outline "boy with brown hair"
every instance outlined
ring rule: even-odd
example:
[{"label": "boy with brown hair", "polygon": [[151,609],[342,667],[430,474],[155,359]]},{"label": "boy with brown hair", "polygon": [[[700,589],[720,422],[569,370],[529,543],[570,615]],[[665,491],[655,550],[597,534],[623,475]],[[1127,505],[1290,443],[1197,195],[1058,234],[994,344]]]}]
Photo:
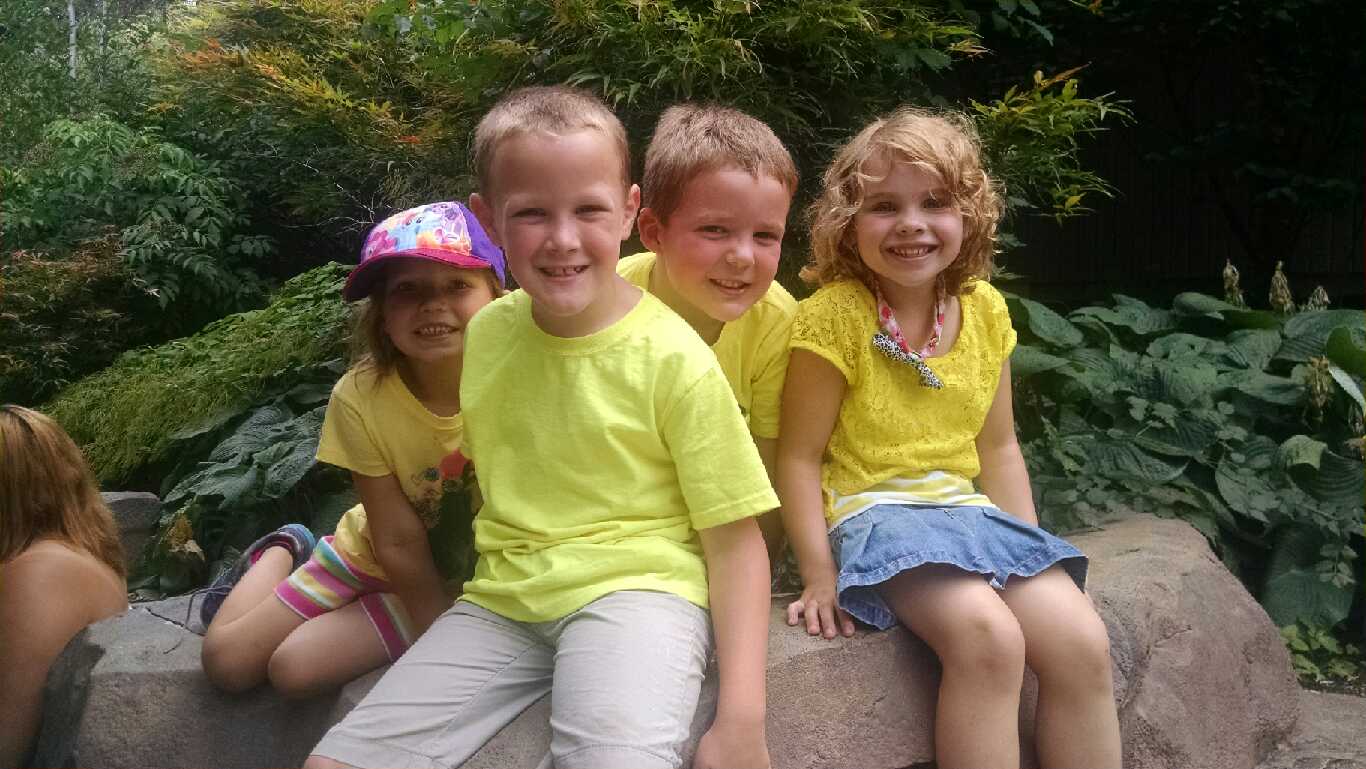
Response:
[{"label": "boy with brown hair", "polygon": [[[771,477],[776,453],[780,402],[788,358],[788,342],[797,304],[788,291],[775,281],[789,206],[799,179],[791,156],[768,125],[736,109],[715,105],[682,104],[667,108],[658,122],[646,154],[643,187],[643,207],[637,220],[642,241],[651,251],[622,259],[617,272],[634,284],[653,293],[691,325],[714,352],[748,424],[751,434]],[[781,541],[781,523],[776,512],[759,519],[772,556]]]},{"label": "boy with brown hair", "polygon": [[465,420],[465,454],[476,464],[484,505],[474,523],[479,563],[460,600],[434,623],[349,716],[320,742],[307,766],[459,766],[517,714],[550,691],[551,757],[558,768],[679,767],[714,639],[719,678],[716,719],[698,744],[693,767],[768,767],[764,737],[765,660],[769,613],[768,564],[755,517],[778,504],[716,359],[686,322],[615,273],[621,243],[631,232],[638,202],[621,124],[597,98],[572,88],[542,87],[517,90],[495,105],[476,131],[475,159],[481,185],[470,206],[502,250],[521,289],[488,305],[468,325],[460,398]]}]

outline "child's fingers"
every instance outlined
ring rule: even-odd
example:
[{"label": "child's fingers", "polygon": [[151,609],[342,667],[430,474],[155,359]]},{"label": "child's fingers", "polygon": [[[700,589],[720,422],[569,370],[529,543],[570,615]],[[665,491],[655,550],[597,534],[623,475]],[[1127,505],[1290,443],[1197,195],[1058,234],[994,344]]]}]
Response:
[{"label": "child's fingers", "polygon": [[805,615],[808,635],[821,635],[822,631],[822,620],[821,616],[822,612],[828,612],[828,608],[819,603],[814,599],[809,599],[805,607]]},{"label": "child's fingers", "polygon": [[837,612],[842,635],[846,637],[850,637],[854,634],[855,628],[851,615],[840,607]]},{"label": "child's fingers", "polygon": [[798,623],[800,614],[802,614],[804,605],[802,599],[798,599],[790,602],[787,608],[787,625],[794,626]]}]

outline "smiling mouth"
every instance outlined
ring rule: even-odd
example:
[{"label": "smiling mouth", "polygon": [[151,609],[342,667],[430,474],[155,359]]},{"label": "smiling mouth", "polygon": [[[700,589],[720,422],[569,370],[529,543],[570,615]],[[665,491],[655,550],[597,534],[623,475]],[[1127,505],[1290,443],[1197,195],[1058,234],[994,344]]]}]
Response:
[{"label": "smiling mouth", "polygon": [[588,265],[579,265],[577,266],[553,267],[546,267],[538,268],[541,273],[549,277],[554,278],[572,277],[581,273],[587,269]]},{"label": "smiling mouth", "polygon": [[454,333],[458,330],[456,327],[444,324],[431,324],[420,327],[415,330],[415,334],[420,337],[434,338]]},{"label": "smiling mouth", "polygon": [[915,246],[913,247],[890,248],[889,252],[896,257],[908,259],[926,257],[937,248],[933,246]]},{"label": "smiling mouth", "polygon": [[718,279],[709,279],[712,284],[724,290],[733,292],[746,290],[751,284],[741,281]]}]

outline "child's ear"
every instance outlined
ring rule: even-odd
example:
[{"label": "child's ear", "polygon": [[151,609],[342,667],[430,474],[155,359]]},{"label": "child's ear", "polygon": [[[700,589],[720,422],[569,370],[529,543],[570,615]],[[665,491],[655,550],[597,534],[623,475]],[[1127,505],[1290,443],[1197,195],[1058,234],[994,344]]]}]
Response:
[{"label": "child's ear", "polygon": [[494,221],[493,210],[485,198],[478,193],[471,193],[468,202],[468,207],[473,212],[492,242],[501,248],[503,243]]},{"label": "child's ear", "polygon": [[641,195],[639,186],[633,183],[628,191],[625,203],[625,211],[624,224],[621,236],[623,241],[630,237],[636,221],[637,214],[640,209],[640,199]]},{"label": "child's ear", "polygon": [[642,244],[650,251],[658,253],[660,242],[660,231],[663,225],[661,219],[652,208],[646,207],[641,209],[637,219],[637,228]]}]

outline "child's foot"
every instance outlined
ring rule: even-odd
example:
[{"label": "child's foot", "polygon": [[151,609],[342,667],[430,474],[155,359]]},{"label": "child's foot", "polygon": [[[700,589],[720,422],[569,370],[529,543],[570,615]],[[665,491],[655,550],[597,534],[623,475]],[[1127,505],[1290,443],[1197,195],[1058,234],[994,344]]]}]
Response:
[{"label": "child's foot", "polygon": [[306,527],[300,524],[289,524],[263,536],[246,549],[232,565],[224,570],[202,591],[201,620],[205,628],[209,625],[236,584],[268,547],[284,547],[292,556],[294,570],[308,560],[316,543],[315,535]]}]

